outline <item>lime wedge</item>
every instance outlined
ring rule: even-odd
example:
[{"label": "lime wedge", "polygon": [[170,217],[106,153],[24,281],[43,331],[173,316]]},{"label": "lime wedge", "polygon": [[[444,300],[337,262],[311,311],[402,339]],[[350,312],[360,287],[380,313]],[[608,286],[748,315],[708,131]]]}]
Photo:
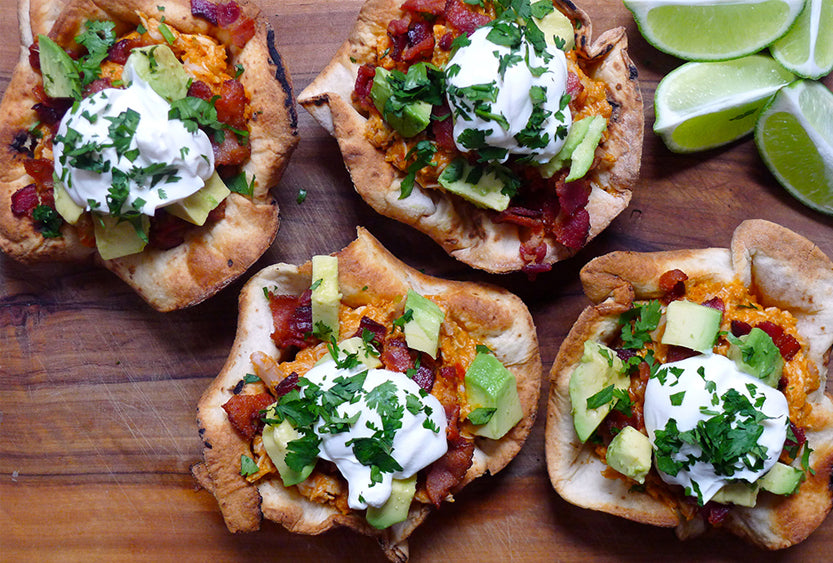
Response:
[{"label": "lime wedge", "polygon": [[807,206],[826,214],[833,215],[833,94],[821,83],[800,79],[779,91],[761,113],[755,128],[755,142],[764,161],[776,178],[790,194]]},{"label": "lime wedge", "polygon": [[659,50],[687,60],[711,61],[735,58],[757,52],[785,34],[797,17],[804,4],[803,0],[624,0],[624,4],[633,14],[640,31],[647,41]]},{"label": "lime wedge", "polygon": [[790,30],[770,47],[773,56],[784,66],[796,74],[805,78],[818,79],[833,70],[833,35],[830,31],[833,27],[833,0],[806,0],[805,7]]},{"label": "lime wedge", "polygon": [[655,120],[653,129],[663,140],[668,148],[675,152],[690,152],[708,149],[729,143],[751,132],[760,111],[773,94],[796,78],[776,61],[766,55],[752,55],[743,58],[720,62],[692,62],[684,64],[671,72],[659,82],[655,95]]}]

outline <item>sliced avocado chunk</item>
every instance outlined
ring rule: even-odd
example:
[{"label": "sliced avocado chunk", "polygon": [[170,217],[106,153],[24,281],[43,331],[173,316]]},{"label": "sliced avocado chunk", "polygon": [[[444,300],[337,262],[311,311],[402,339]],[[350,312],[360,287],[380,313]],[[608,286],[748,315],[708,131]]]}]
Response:
[{"label": "sliced avocado chunk", "polygon": [[751,484],[741,481],[728,483],[721,488],[711,499],[712,501],[724,504],[733,504],[746,507],[755,507],[759,488],[757,483]]},{"label": "sliced avocado chunk", "polygon": [[430,300],[409,289],[406,296],[405,312],[411,311],[411,318],[404,323],[403,330],[408,347],[429,354],[432,358],[436,358],[438,346],[440,328],[444,319],[445,315],[438,305]]},{"label": "sliced avocado chunk", "polygon": [[760,328],[755,327],[748,334],[738,338],[730,336],[730,347],[727,354],[736,364],[740,370],[760,379],[772,387],[776,387],[781,377],[784,363],[780,351],[768,334]]},{"label": "sliced avocado chunk", "polygon": [[669,303],[666,309],[666,322],[665,331],[661,339],[662,343],[668,345],[676,345],[704,353],[711,351],[714,345],[719,331],[722,313],[716,309],[684,300],[677,300]]},{"label": "sliced avocado chunk", "polygon": [[[109,260],[141,252],[146,245],[146,241],[138,235],[135,226],[131,223],[106,214],[102,215],[96,214],[93,220],[96,246],[102,259]],[[140,219],[143,232],[147,234],[150,224],[149,217],[142,215]]]},{"label": "sliced avocado chunk", "polygon": [[409,509],[416,490],[416,474],[410,478],[406,479],[393,479],[391,495],[387,501],[380,507],[368,506],[366,513],[366,519],[370,525],[378,529],[385,529],[392,525],[406,520],[408,515]]},{"label": "sliced avocado chunk", "polygon": [[571,375],[569,387],[574,425],[577,434],[581,442],[585,442],[595,430],[612,408],[613,404],[612,400],[593,408],[588,408],[588,399],[601,392],[613,384],[615,389],[627,390],[630,384],[630,377],[624,373],[624,366],[621,360],[613,350],[602,344],[588,339],[584,345],[584,351],[579,363]]},{"label": "sliced avocado chunk", "polygon": [[473,411],[477,409],[495,409],[488,421],[483,424],[474,426],[473,433],[480,436],[497,440],[501,438],[523,418],[523,411],[518,394],[516,378],[494,355],[484,352],[478,352],[468,369],[464,378],[467,400]]},{"label": "sliced avocado chunk", "polygon": [[609,466],[620,473],[629,477],[642,484],[651,468],[652,458],[652,446],[649,438],[633,427],[627,425],[614,437],[607,448],[606,461]]},{"label": "sliced avocado chunk", "polygon": [[571,162],[570,167],[570,171],[565,181],[569,182],[577,180],[583,177],[589,170],[595,158],[595,150],[599,143],[603,133],[607,126],[607,121],[602,117],[597,115],[586,118],[591,120],[587,131],[579,144],[573,151],[570,157]]},{"label": "sliced avocado chunk", "polygon": [[763,490],[780,495],[791,495],[797,490],[803,480],[805,475],[803,471],[799,469],[780,462],[776,462],[769,472],[762,476],[757,482]]},{"label": "sliced avocado chunk", "polygon": [[312,257],[312,292],[311,299],[313,331],[320,336],[326,336],[325,341],[331,336],[337,340],[339,335],[339,309],[341,297],[338,281],[338,260],[335,256],[323,255],[317,255]]},{"label": "sliced avocado chunk", "polygon": [[[289,442],[299,439],[301,435],[291,424],[288,420],[284,419],[281,423],[275,426],[266,423],[262,435],[264,448],[278,471],[285,486],[295,485],[305,480],[311,473],[315,467],[314,463],[307,465],[300,471],[294,470],[287,465],[285,459],[287,452],[287,446]],[[275,416],[274,405],[267,408],[267,418]]]},{"label": "sliced avocado chunk", "polygon": [[499,211],[504,211],[508,207],[511,197],[503,192],[506,187],[506,181],[489,166],[472,166],[463,158],[455,158],[443,171],[438,178],[438,182],[447,190],[479,206]]},{"label": "sliced avocado chunk", "polygon": [[73,201],[60,181],[53,174],[53,193],[56,210],[67,223],[75,225],[80,217],[84,213],[84,208],[78,205]]},{"label": "sliced avocado chunk", "polygon": [[[569,181],[582,177],[592,164],[595,149],[607,124],[606,120],[600,116],[590,116],[572,123],[565,141],[560,150],[552,159],[539,168],[542,177],[550,178],[569,163],[571,168],[568,177]],[[589,146],[591,148],[589,161],[585,158]],[[580,147],[585,147],[578,155],[573,157]]]},{"label": "sliced avocado chunk", "polygon": [[371,98],[375,106],[387,123],[404,137],[412,137],[425,129],[430,122],[432,105],[424,101],[415,101],[397,104],[391,99],[394,93],[390,71],[382,67],[377,67],[370,93]]},{"label": "sliced avocado chunk", "polygon": [[165,207],[167,212],[193,224],[200,226],[204,225],[210,212],[217,206],[231,193],[216,171],[206,180],[205,185],[196,192],[181,200]]},{"label": "sliced avocado chunk", "polygon": [[74,61],[63,49],[47,36],[38,35],[39,60],[43,79],[44,91],[50,98],[81,98],[81,79]]},{"label": "sliced avocado chunk", "polygon": [[[382,367],[382,363],[379,358],[379,353],[371,345],[364,342],[360,336],[355,336],[344,340],[338,343],[337,348],[339,360],[342,360],[351,354],[355,354],[358,360],[368,368],[371,369]],[[318,360],[315,365],[324,363],[333,358],[329,353]]]},{"label": "sliced avocado chunk", "polygon": [[124,67],[132,67],[134,73],[144,80],[152,89],[169,102],[186,97],[191,79],[171,49],[166,45],[153,45],[133,49],[126,62]]},{"label": "sliced avocado chunk", "polygon": [[556,9],[555,9],[540,19],[533,16],[533,21],[543,33],[548,46],[558,48],[566,52],[575,48],[575,31],[572,23],[569,18]]}]

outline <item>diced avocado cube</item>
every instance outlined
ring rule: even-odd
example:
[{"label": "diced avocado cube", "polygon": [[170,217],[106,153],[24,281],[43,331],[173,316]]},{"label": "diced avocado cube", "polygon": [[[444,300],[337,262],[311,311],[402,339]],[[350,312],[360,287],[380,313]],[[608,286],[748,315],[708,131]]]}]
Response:
[{"label": "diced avocado cube", "polygon": [[533,18],[534,22],[543,33],[547,46],[559,48],[566,52],[575,47],[575,31],[572,23],[569,18],[556,9],[542,17],[541,19]]},{"label": "diced avocado cube", "polygon": [[405,311],[412,311],[411,318],[404,325],[403,330],[408,347],[429,354],[432,358],[436,358],[439,339],[439,332],[445,315],[438,305],[430,300],[409,289],[406,296]]},{"label": "diced avocado cube", "polygon": [[204,186],[196,192],[181,200],[165,207],[167,212],[191,223],[200,226],[204,225],[210,212],[214,209],[231,193],[216,171],[206,181]]},{"label": "diced avocado cube", "polygon": [[390,71],[381,67],[377,67],[375,73],[370,95],[375,106],[387,123],[404,137],[412,137],[424,130],[430,122],[432,105],[424,101],[415,101],[403,104],[397,108],[388,103],[393,94]]},{"label": "diced avocado cube", "polygon": [[[287,465],[285,459],[288,449],[288,443],[301,437],[300,433],[294,429],[289,421],[284,419],[281,423],[275,426],[266,423],[262,435],[264,448],[278,471],[285,486],[295,485],[305,480],[313,471],[315,463],[307,465],[300,471],[296,471]],[[274,405],[267,409],[267,418],[275,416]]]},{"label": "diced avocado cube", "polygon": [[478,408],[495,409],[490,419],[485,424],[474,426],[473,433],[480,436],[497,440],[501,438],[523,418],[523,411],[518,394],[515,376],[493,355],[489,353],[479,352],[468,368],[464,379],[468,402],[473,410]]},{"label": "diced avocado cube", "polygon": [[84,208],[78,205],[73,201],[60,181],[55,177],[53,177],[53,193],[56,210],[67,223],[75,225],[84,211]]},{"label": "diced avocado cube", "polygon": [[[370,369],[378,368],[383,365],[379,358],[379,354],[375,350],[371,344],[366,344],[361,337],[356,336],[344,340],[338,343],[337,348],[337,352],[340,360],[344,360],[349,354],[356,354],[358,361]],[[329,353],[318,360],[315,365],[324,363],[332,358]]]},{"label": "diced avocado cube", "polygon": [[313,331],[323,337],[325,332],[328,340],[331,335],[337,340],[339,335],[339,309],[341,298],[338,281],[338,260],[336,256],[322,255],[317,255],[312,257],[312,289],[311,302]]},{"label": "diced avocado cube", "polygon": [[607,448],[606,461],[609,466],[620,473],[629,477],[642,484],[651,468],[652,458],[652,446],[649,438],[631,426],[626,426],[614,437]]},{"label": "diced avocado cube", "polygon": [[760,379],[772,387],[776,387],[781,377],[784,363],[780,351],[768,334],[760,328],[755,327],[748,334],[736,339],[730,337],[730,346],[727,354],[736,364],[740,370]]},{"label": "diced avocado cube", "polygon": [[43,78],[44,91],[51,98],[81,98],[81,83],[80,76],[74,61],[63,49],[47,36],[38,34],[39,61]]},{"label": "diced avocado cube", "polygon": [[722,313],[716,309],[684,300],[676,300],[668,304],[666,311],[666,322],[665,331],[661,339],[662,344],[680,346],[704,353],[712,350],[719,331]]},{"label": "diced avocado cube", "polygon": [[759,488],[757,483],[751,484],[741,481],[725,484],[711,499],[712,501],[724,504],[733,504],[746,507],[755,507]]},{"label": "diced avocado cube", "polygon": [[166,45],[153,45],[133,49],[124,67],[132,67],[133,71],[141,78],[158,94],[170,102],[186,97],[191,79],[171,49]]},{"label": "diced avocado cube", "polygon": [[[96,214],[93,220],[96,246],[102,259],[108,260],[142,252],[147,242],[137,233],[136,228],[131,222],[120,220],[110,215],[102,215]],[[140,219],[142,232],[147,233],[149,229],[150,223],[148,216],[142,215]]]},{"label": "diced avocado cube", "polygon": [[472,166],[463,158],[457,158],[447,165],[438,178],[438,182],[448,191],[457,195],[476,205],[498,211],[502,211],[507,208],[511,199],[509,195],[502,193],[506,186],[505,180],[495,172],[491,166]]},{"label": "diced avocado cube", "polygon": [[769,472],[762,476],[757,482],[763,490],[780,495],[791,495],[797,490],[804,478],[804,472],[797,468],[784,464],[780,462],[776,462]]},{"label": "diced avocado cube", "polygon": [[416,474],[410,478],[406,479],[393,479],[391,497],[380,507],[368,506],[366,513],[366,519],[370,525],[378,529],[385,529],[392,525],[407,520],[409,509],[416,490]]},{"label": "diced avocado cube", "polygon": [[565,141],[560,150],[552,159],[540,167],[541,175],[545,178],[550,178],[569,163],[571,168],[566,180],[571,181],[583,177],[589,169],[595,156],[595,149],[608,122],[601,116],[590,116],[572,123]]},{"label": "diced avocado cube", "polygon": [[570,379],[569,390],[572,406],[572,415],[577,435],[581,442],[585,442],[607,415],[613,406],[614,399],[592,408],[588,408],[588,399],[596,395],[612,385],[616,389],[627,390],[630,384],[630,377],[624,373],[624,367],[621,360],[613,350],[602,344],[588,339],[584,345],[584,352]]}]

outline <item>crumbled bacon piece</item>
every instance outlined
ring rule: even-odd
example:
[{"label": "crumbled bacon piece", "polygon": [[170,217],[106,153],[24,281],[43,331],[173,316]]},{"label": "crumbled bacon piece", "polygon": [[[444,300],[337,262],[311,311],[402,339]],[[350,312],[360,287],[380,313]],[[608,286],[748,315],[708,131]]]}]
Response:
[{"label": "crumbled bacon piece", "polygon": [[112,62],[122,65],[124,65],[126,62],[133,49],[144,46],[147,44],[141,37],[128,38],[122,39],[113,44],[108,51],[107,59]]},{"label": "crumbled bacon piece", "polygon": [[474,448],[474,442],[466,439],[458,435],[455,439],[449,439],[447,452],[440,458],[429,466],[426,476],[426,492],[431,502],[438,507],[454,487],[460,483],[471,465]]},{"label": "crumbled bacon piece", "polygon": [[558,196],[558,201],[563,212],[567,214],[572,214],[586,206],[589,200],[589,191],[586,182],[580,180],[572,182],[558,182],[556,188],[556,192]]},{"label": "crumbled bacon piece", "polygon": [[286,377],[275,387],[274,391],[277,398],[279,398],[285,395],[297,387],[299,377],[296,372],[292,372],[291,374]]},{"label": "crumbled bacon piece", "polygon": [[46,103],[40,102],[33,105],[32,108],[36,113],[40,122],[48,126],[53,126],[59,123],[69,106],[70,105]]},{"label": "crumbled bacon piece", "polygon": [[97,79],[92,82],[85,87],[83,93],[82,92],[83,97],[87,97],[104,90],[113,87],[110,79],[105,77]]},{"label": "crumbled bacon piece", "polygon": [[712,308],[721,312],[725,312],[725,304],[721,298],[717,297],[713,297],[713,298],[702,303],[702,305],[707,307]]},{"label": "crumbled bacon piece", "polygon": [[406,17],[398,20],[392,20],[388,26],[387,32],[391,40],[392,48],[390,54],[391,58],[396,61],[412,61],[429,58],[433,52],[434,43],[433,28],[430,23],[422,20],[411,21],[410,15],[406,15]]},{"label": "crumbled bacon piece", "polygon": [[199,17],[215,25],[217,24],[217,5],[207,0],[191,0],[190,4],[191,10],[191,14],[195,17]]},{"label": "crumbled bacon piece", "polygon": [[435,380],[436,365],[436,361],[427,354],[421,352],[419,366],[416,368],[415,372],[411,378],[420,387],[426,391],[430,392],[433,388]]},{"label": "crumbled bacon piece", "polygon": [[216,3],[205,0],[191,0],[190,6],[192,15],[203,19],[214,25],[227,29],[231,32],[232,41],[234,45],[241,48],[254,36],[256,29],[254,20],[245,15],[241,7],[233,0],[226,3]]},{"label": "crumbled bacon piece", "polygon": [[308,346],[307,336],[312,330],[311,290],[307,290],[301,296],[281,295],[269,294],[269,303],[273,318],[274,333],[270,336],[279,348],[293,346],[304,348]]},{"label": "crumbled bacon piece", "polygon": [[32,177],[38,186],[52,187],[53,183],[53,161],[46,159],[31,159],[24,161],[24,167],[28,175]]},{"label": "crumbled bacon piece", "polygon": [[364,64],[359,67],[356,81],[354,86],[353,95],[353,100],[365,111],[370,111],[375,107],[370,95],[375,75],[375,66],[368,64]]},{"label": "crumbled bacon piece", "polygon": [[737,320],[732,320],[730,324],[731,333],[735,336],[738,337],[748,334],[751,331],[752,327],[751,325],[743,321]]},{"label": "crumbled bacon piece", "polygon": [[239,5],[233,1],[230,2],[216,5],[216,14],[217,24],[221,27],[227,27],[234,23],[240,16],[242,12]]},{"label": "crumbled bacon piece", "polygon": [[441,50],[445,51],[449,51],[451,50],[454,38],[453,34],[450,31],[441,37],[438,45]]},{"label": "crumbled bacon piece", "polygon": [[359,327],[354,335],[354,336],[362,337],[365,330],[369,331],[373,336],[371,341],[377,349],[381,350],[387,334],[387,330],[385,326],[364,315],[360,321]]},{"label": "crumbled bacon piece", "polygon": [[796,339],[784,331],[782,327],[770,321],[765,321],[755,326],[767,333],[772,339],[774,343],[779,350],[784,360],[788,361],[793,358],[800,349],[800,345]]},{"label": "crumbled bacon piece", "polygon": [[213,93],[209,85],[202,81],[197,80],[192,82],[188,90],[187,95],[192,97],[196,97],[207,101],[211,99]]},{"label": "crumbled bacon piece", "polygon": [[246,130],[247,126],[247,122],[245,114],[246,105],[248,101],[243,85],[239,80],[234,79],[230,79],[223,82],[219,87],[216,94],[220,96],[215,102],[215,106],[218,121],[226,124],[239,130]]},{"label": "crumbled bacon piece", "polygon": [[580,79],[577,74],[570,72],[567,78],[566,93],[574,98],[578,95],[583,91],[584,87]]},{"label": "crumbled bacon piece", "polygon": [[225,132],[222,142],[217,142],[213,135],[211,136],[211,143],[215,159],[215,166],[230,166],[239,165],[246,161],[251,154],[251,148],[248,143],[242,144],[233,132]]},{"label": "crumbled bacon piece", "polygon": [[386,340],[384,344],[384,349],[380,355],[380,359],[385,368],[395,372],[404,373],[409,369],[413,369],[414,365],[414,358],[404,339],[400,337],[393,337]]},{"label": "crumbled bacon piece", "polygon": [[579,249],[583,247],[588,237],[590,226],[590,217],[588,211],[583,208],[570,215],[566,216],[559,215],[555,230],[556,240],[565,246],[572,249]]},{"label": "crumbled bacon piece", "polygon": [[442,14],[446,6],[446,0],[406,0],[401,7],[403,10],[415,13],[422,13],[434,15],[438,15]]},{"label": "crumbled bacon piece", "polygon": [[161,250],[168,250],[180,245],[184,242],[186,233],[190,227],[190,223],[159,209],[151,220],[151,225],[148,236],[149,240],[148,244],[151,248],[155,248]]},{"label": "crumbled bacon piece", "polygon": [[451,117],[451,111],[446,101],[440,106],[432,106],[432,113],[431,129],[438,147],[450,151],[455,150],[456,147],[453,136],[453,121]]},{"label": "crumbled bacon piece", "polygon": [[794,422],[790,421],[790,428],[795,439],[789,437],[785,440],[784,445],[785,449],[799,448],[804,445],[806,441],[806,437],[804,429],[801,427],[797,426]]},{"label": "crumbled bacon piece", "polygon": [[36,37],[35,40],[29,47],[28,50],[28,60],[31,67],[36,71],[40,71],[39,46]]},{"label": "crumbled bacon piece", "polygon": [[12,193],[11,201],[11,208],[12,214],[16,217],[30,216],[39,203],[37,188],[36,184],[30,184]]},{"label": "crumbled bacon piece", "polygon": [[699,352],[682,346],[673,345],[669,345],[666,358],[666,362],[673,362],[685,359],[699,354]]},{"label": "crumbled bacon piece", "polygon": [[713,527],[719,527],[723,523],[729,512],[729,506],[709,501],[704,506],[700,508],[700,513],[705,520]]},{"label": "crumbled bacon piece", "polygon": [[229,421],[234,429],[243,437],[250,441],[263,425],[261,418],[260,412],[274,402],[274,398],[268,393],[261,393],[252,395],[234,395],[221,407],[226,411]]},{"label": "crumbled bacon piece", "polygon": [[492,20],[487,15],[476,12],[467,4],[460,0],[448,0],[445,10],[446,19],[449,24],[458,30],[466,34],[471,34],[478,28]]},{"label": "crumbled bacon piece", "polygon": [[674,300],[679,299],[685,295],[685,282],[689,277],[681,270],[675,269],[664,272],[660,277],[658,282],[659,288],[664,293],[664,297],[663,301],[667,303]]}]

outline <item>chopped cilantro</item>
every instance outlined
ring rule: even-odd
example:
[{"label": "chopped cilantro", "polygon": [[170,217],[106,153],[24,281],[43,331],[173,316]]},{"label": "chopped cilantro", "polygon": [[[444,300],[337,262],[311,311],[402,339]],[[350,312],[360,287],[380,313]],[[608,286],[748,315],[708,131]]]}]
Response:
[{"label": "chopped cilantro", "polygon": [[259,472],[259,468],[255,461],[244,453],[241,457],[241,464],[240,475],[246,477],[255,474]]},{"label": "chopped cilantro", "polygon": [[260,377],[254,374],[248,373],[243,378],[244,383],[251,384],[251,383],[255,383],[261,381]]},{"label": "chopped cilantro", "polygon": [[45,205],[37,205],[33,211],[32,218],[39,223],[39,230],[44,238],[57,238],[61,237],[60,228],[63,223],[63,220],[56,210],[49,206]]},{"label": "chopped cilantro", "polygon": [[682,390],[682,392],[677,393],[669,396],[671,404],[674,406],[679,406],[681,405],[684,398],[686,392]]},{"label": "chopped cilantro", "polygon": [[239,173],[226,180],[226,185],[230,191],[249,197],[252,197],[254,188],[255,177],[252,177],[251,181],[247,181],[245,172],[242,171]]},{"label": "chopped cilantro", "polygon": [[472,424],[477,425],[482,425],[487,423],[490,421],[497,409],[495,408],[479,407],[470,412],[467,418]]},{"label": "chopped cilantro", "polygon": [[406,161],[413,157],[416,159],[407,167],[406,175],[402,180],[400,186],[400,194],[399,199],[406,199],[412,192],[417,172],[428,165],[436,166],[432,161],[437,149],[435,145],[431,142],[426,140],[420,140],[406,155]]},{"label": "chopped cilantro", "polygon": [[623,342],[623,347],[627,349],[642,349],[647,343],[651,342],[651,332],[656,329],[661,318],[661,309],[659,301],[652,300],[645,304],[635,306],[621,315],[620,314],[619,323],[622,327],[621,334],[621,338]]},{"label": "chopped cilantro", "polygon": [[591,396],[587,400],[587,409],[595,409],[612,401],[613,397],[614,383],[609,385],[597,393]]}]

